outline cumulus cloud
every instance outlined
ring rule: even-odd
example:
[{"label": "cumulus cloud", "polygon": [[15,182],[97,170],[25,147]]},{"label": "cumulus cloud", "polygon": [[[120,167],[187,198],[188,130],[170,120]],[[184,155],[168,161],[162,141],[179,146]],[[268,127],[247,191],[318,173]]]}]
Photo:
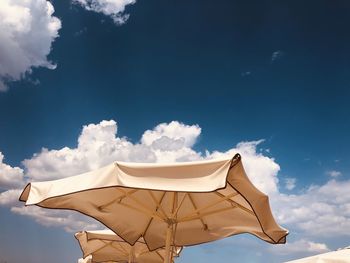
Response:
[{"label": "cumulus cloud", "polygon": [[[4,192],[0,194],[0,205],[9,207],[15,213],[31,217],[38,222],[47,226],[60,226],[69,231],[77,230],[84,227],[84,223],[92,229],[98,228],[98,224],[83,216],[66,211],[60,211],[48,210],[35,207],[24,207],[16,201],[20,192],[19,187],[26,181],[37,181],[57,179],[85,172],[105,165],[117,160],[121,161],[144,162],[171,162],[201,160],[232,156],[238,152],[243,156],[243,164],[251,181],[262,191],[269,194],[272,207],[278,222],[293,231],[299,233],[298,239],[288,246],[291,253],[304,244],[305,251],[309,253],[328,249],[326,244],[311,241],[320,238],[331,238],[335,236],[350,236],[344,229],[350,229],[350,180],[340,181],[333,179],[322,185],[313,185],[296,194],[284,193],[279,187],[279,180],[278,175],[280,168],[274,158],[265,155],[266,151],[259,150],[263,140],[241,142],[226,151],[212,151],[200,152],[193,149],[201,134],[201,128],[197,125],[187,125],[177,121],[162,123],[149,130],[145,131],[138,142],[132,142],[128,138],[118,136],[118,127],[116,121],[110,120],[84,126],[78,139],[77,147],[73,148],[65,147],[61,149],[45,149],[22,162],[24,170],[4,164],[2,155],[0,169],[6,171],[6,175],[0,178],[12,178],[15,183],[7,184]],[[292,190],[295,186],[295,178],[287,178],[283,189]],[[13,172],[15,176],[10,176]]]},{"label": "cumulus cloud", "polygon": [[[201,128],[197,125],[189,125],[181,124],[177,121],[173,121],[169,123],[163,123],[158,125],[152,130],[148,130],[142,135],[141,142],[146,145],[151,145],[161,138],[165,137],[176,140],[180,140],[181,142],[178,148],[180,148],[184,146],[188,147],[192,147],[195,143],[197,139],[201,132]],[[173,149],[168,149],[171,150]]]},{"label": "cumulus cloud", "polygon": [[42,67],[53,69],[57,66],[50,62],[47,58],[51,50],[52,43],[58,35],[58,32],[61,27],[61,23],[59,19],[53,16],[54,9],[51,3],[46,0],[28,0],[24,1],[16,0],[1,0],[0,5],[0,91],[4,91],[8,90],[7,81],[16,81],[22,79],[26,74],[31,72],[33,68]]},{"label": "cumulus cloud", "polygon": [[71,211],[44,209],[35,206],[29,207],[20,207],[16,206],[11,208],[11,211],[18,214],[28,216],[32,218],[37,222],[47,227],[62,227],[66,231],[72,233],[84,229],[91,230],[95,230],[104,228],[100,223],[94,220],[82,215],[79,213]]},{"label": "cumulus cloud", "polygon": [[133,4],[137,1],[135,0],[73,0],[73,2],[80,5],[87,10],[92,11],[99,13],[101,13],[112,18],[115,24],[119,25],[123,24],[128,20],[129,16],[129,14],[125,14],[125,9],[127,5]]},{"label": "cumulus cloud", "polygon": [[11,166],[4,163],[4,156],[1,151],[0,154],[0,190],[3,189],[9,189],[23,186],[24,182],[24,178],[23,169],[22,169],[18,167],[11,167]]},{"label": "cumulus cloud", "polygon": [[0,194],[0,204],[1,206],[5,206],[12,207],[20,205],[20,204],[18,201],[18,199],[22,191],[21,189],[13,189],[5,191],[1,193]]},{"label": "cumulus cloud", "polygon": [[307,235],[315,237],[350,236],[350,233],[343,229],[350,229],[350,193],[348,189],[350,189],[350,180],[340,182],[335,180],[329,180],[326,184],[318,186],[311,186],[303,193],[296,195],[291,195],[279,194],[276,198],[272,199],[273,206],[279,221],[281,223],[300,232],[307,233]]},{"label": "cumulus cloud", "polygon": [[134,144],[125,138],[116,136],[117,132],[117,125],[115,121],[110,121],[103,121],[98,124],[91,124],[84,126],[81,134],[78,139],[78,144],[77,148],[71,148],[65,147],[58,150],[49,150],[44,148],[40,153],[36,154],[30,159],[24,160],[23,163],[27,171],[27,176],[35,180],[43,180],[56,179],[73,175],[101,167],[110,163],[116,160],[122,161],[141,162],[173,162],[183,160],[199,160],[201,155],[190,148],[193,144],[195,139],[200,133],[200,129],[196,125],[190,126],[177,122],[171,122],[169,125],[161,124],[157,126],[152,130],[147,130],[143,135],[140,143]]}]

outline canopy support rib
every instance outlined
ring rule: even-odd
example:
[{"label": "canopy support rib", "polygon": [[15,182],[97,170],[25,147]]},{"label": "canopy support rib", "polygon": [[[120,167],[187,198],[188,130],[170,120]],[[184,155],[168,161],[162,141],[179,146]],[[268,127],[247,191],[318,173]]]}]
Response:
[{"label": "canopy support rib", "polygon": [[164,218],[166,218],[166,214],[164,210],[161,205],[161,203],[165,194],[165,191],[162,196],[158,201],[151,190],[150,190],[148,191],[147,191],[150,195],[156,206],[156,209],[155,209],[157,212],[159,208],[159,210],[162,214]]},{"label": "canopy support rib", "polygon": [[[119,250],[123,251],[126,256],[130,253],[123,247],[121,242],[115,241],[116,242],[112,242],[111,245],[113,247],[116,249],[121,249]],[[116,245],[114,244],[118,244],[118,248]]]},{"label": "canopy support rib", "polygon": [[184,193],[184,194],[175,212],[176,216],[178,213],[178,212],[182,205],[184,201],[188,195],[188,193]]},{"label": "canopy support rib", "polygon": [[136,211],[147,215],[153,218],[155,218],[161,221],[165,221],[163,220],[165,219],[160,216],[155,212],[151,211],[147,209],[138,208],[131,205],[126,204],[124,203],[120,203],[120,205]]},{"label": "canopy support rib", "polygon": [[112,241],[103,241],[103,240],[101,241],[105,244],[103,246],[95,250],[94,253],[98,252],[103,249],[106,248],[106,247],[111,245]]},{"label": "canopy support rib", "polygon": [[157,251],[155,251],[157,255],[161,258],[162,261],[164,261],[164,257],[158,252],[160,251],[155,250]]},{"label": "canopy support rib", "polygon": [[[255,215],[254,212],[245,207],[234,201],[230,199],[225,200],[229,202],[232,204],[232,205],[243,210],[244,211],[250,213],[251,215]],[[224,195],[218,192],[215,192],[215,194],[223,198],[224,197],[225,197]]]},{"label": "canopy support rib", "polygon": [[153,208],[143,202],[139,200],[135,197],[129,194],[125,191],[122,189],[117,188],[117,190],[118,190],[125,194],[126,196],[127,197],[134,201],[134,202],[144,209],[144,211],[149,211],[146,213],[156,214],[158,218],[165,219],[162,215],[159,214],[157,210],[155,212]]},{"label": "canopy support rib", "polygon": [[129,194],[122,189],[118,188],[117,189],[117,190],[125,194],[125,197],[129,198],[135,202],[140,208],[135,207],[131,205],[123,203],[118,203],[120,204],[140,212],[151,216],[152,217],[162,220],[166,219],[161,215],[159,214],[157,210],[155,212],[153,209],[130,194]]},{"label": "canopy support rib", "polygon": [[[151,217],[142,234],[143,238],[145,235],[145,234],[147,231],[149,227],[152,222],[154,217]],[[165,191],[158,202],[157,200],[157,206],[155,210],[156,211],[159,209],[157,208],[161,208],[161,204],[166,193]]]},{"label": "canopy support rib", "polygon": [[210,215],[215,214],[226,211],[230,210],[236,207],[226,207],[224,208],[223,208],[207,212],[202,213],[198,215],[193,215],[184,217],[178,220],[179,223],[200,219],[202,219],[202,217]]},{"label": "canopy support rib", "polygon": [[131,190],[124,194],[120,196],[119,196],[111,201],[103,205],[99,206],[99,209],[103,210],[105,208],[116,202],[120,203],[124,197],[125,198],[128,195],[130,195],[138,191],[140,189],[134,189],[132,190]]}]

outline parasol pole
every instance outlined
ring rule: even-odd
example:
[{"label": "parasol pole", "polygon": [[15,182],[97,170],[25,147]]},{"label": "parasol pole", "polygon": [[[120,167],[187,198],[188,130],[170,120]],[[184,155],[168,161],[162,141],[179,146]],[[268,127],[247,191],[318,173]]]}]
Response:
[{"label": "parasol pole", "polygon": [[170,194],[169,207],[173,209],[172,210],[170,218],[167,218],[166,221],[167,225],[166,240],[165,248],[166,252],[164,260],[164,263],[171,263],[171,253],[173,238],[173,236],[174,214],[173,214],[175,210],[174,206],[175,204],[175,199],[177,199],[176,193],[174,191],[172,194],[168,193]]},{"label": "parasol pole", "polygon": [[166,248],[165,246],[166,252],[164,260],[164,263],[171,263],[170,257],[171,255],[170,251],[171,249],[171,242],[173,234],[173,227],[171,223],[169,223],[167,228],[166,243]]},{"label": "parasol pole", "polygon": [[133,263],[134,261],[134,246],[131,246],[131,248],[129,254],[128,263]]}]

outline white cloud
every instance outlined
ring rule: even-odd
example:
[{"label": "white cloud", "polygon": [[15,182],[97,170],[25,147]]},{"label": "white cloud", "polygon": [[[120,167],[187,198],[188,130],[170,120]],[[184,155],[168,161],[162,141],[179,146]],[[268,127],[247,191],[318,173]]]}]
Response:
[{"label": "white cloud", "polygon": [[276,214],[279,220],[279,222],[295,230],[300,231],[314,237],[350,236],[350,232],[343,230],[346,229],[350,229],[350,180],[339,182],[341,181],[331,180],[325,184],[320,186],[312,186],[303,193],[296,195],[290,195],[280,194],[271,200]]},{"label": "white cloud", "polygon": [[101,13],[112,18],[115,23],[115,24],[120,25],[125,23],[129,17],[129,14],[125,14],[125,9],[127,5],[133,4],[137,1],[135,0],[73,0],[73,2],[80,5],[87,10],[92,11],[99,13]]},{"label": "white cloud", "polygon": [[[176,148],[187,147],[192,147],[195,143],[199,136],[201,132],[201,128],[197,125],[187,125],[180,123],[176,121],[173,121],[169,123],[163,123],[158,125],[152,130],[148,130],[142,135],[141,142],[146,145],[151,145],[153,144],[163,137],[166,137],[170,139],[177,140],[177,144],[181,144]],[[169,150],[174,150],[170,148]]]},{"label": "white cloud", "polygon": [[339,171],[333,170],[329,170],[331,171],[327,171],[326,174],[331,177],[338,177],[342,175],[343,174]]},{"label": "white cloud", "polygon": [[296,184],[296,178],[286,178],[285,181],[285,188],[288,190],[293,190],[295,188]]},{"label": "white cloud", "polygon": [[158,125],[151,130],[145,131],[141,139],[141,145],[143,145],[151,150],[156,158],[156,162],[166,162],[185,161],[196,160],[201,159],[201,153],[198,153],[190,148],[194,145],[201,133],[201,128],[197,125],[186,125],[177,121],[173,121],[169,123],[163,123]]},{"label": "white cloud", "polygon": [[23,186],[24,182],[24,176],[23,171],[21,168],[17,167],[11,167],[11,166],[4,163],[4,156],[1,151],[0,154],[0,190],[3,189],[9,189]]},{"label": "white cloud", "polygon": [[27,176],[35,180],[44,180],[61,178],[88,171],[108,164],[116,160],[122,161],[145,162],[172,162],[180,160],[188,160],[199,159],[201,156],[186,145],[193,145],[196,137],[200,135],[200,128],[194,125],[190,126],[177,122],[171,122],[168,126],[164,124],[159,125],[152,130],[148,130],[143,134],[141,142],[134,144],[125,138],[116,136],[117,130],[117,125],[115,121],[103,121],[98,124],[92,124],[84,126],[81,134],[78,139],[78,148],[72,148],[65,147],[59,150],[49,150],[44,148],[40,153],[36,154],[30,159],[22,161],[27,171]]},{"label": "white cloud", "polygon": [[52,43],[58,35],[58,31],[61,27],[61,23],[59,19],[53,16],[54,9],[51,3],[46,0],[1,0],[0,5],[0,91],[6,91],[8,87],[5,82],[19,80],[32,71],[32,68],[39,67],[54,69],[55,65],[48,61],[47,57],[51,50]]},{"label": "white cloud", "polygon": [[327,245],[323,243],[319,243],[311,241],[305,239],[301,239],[296,241],[285,244],[287,245],[271,247],[270,250],[274,253],[285,255],[289,254],[304,253],[308,254],[313,253],[322,253],[326,252],[330,250],[327,246]]},{"label": "white cloud", "polygon": [[74,232],[80,231],[83,229],[92,230],[96,230],[104,228],[100,223],[81,214],[73,211],[69,211],[48,209],[43,209],[34,205],[29,207],[12,207],[11,211],[18,214],[28,216],[32,218],[37,222],[47,227],[62,227],[65,231],[73,233]]},{"label": "white cloud", "polygon": [[22,205],[18,200],[20,195],[22,191],[21,189],[12,189],[4,192],[0,193],[0,205],[2,206],[6,206],[10,207]]}]

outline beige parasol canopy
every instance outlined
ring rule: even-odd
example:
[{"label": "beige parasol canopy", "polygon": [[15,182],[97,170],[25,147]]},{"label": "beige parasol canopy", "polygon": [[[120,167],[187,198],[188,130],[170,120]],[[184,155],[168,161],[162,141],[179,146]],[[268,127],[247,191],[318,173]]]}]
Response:
[{"label": "beige parasol canopy", "polygon": [[296,260],[290,261],[285,263],[350,263],[350,247],[348,247],[344,249],[339,249],[339,250],[321,254]]},{"label": "beige parasol canopy", "polygon": [[277,224],[272,215],[267,196],[254,187],[245,174],[240,155],[236,154],[232,159],[225,159],[194,162],[163,164],[154,164],[117,162],[94,171],[75,176],[53,181],[31,183],[26,186],[20,197],[20,201],[25,201],[27,205],[36,205],[47,208],[54,208],[75,210],[95,218],[117,234],[132,246],[142,236],[151,251],[166,246],[167,253],[165,262],[170,262],[171,257],[170,246],[188,246],[216,240],[233,235],[243,233],[250,233],[270,243],[285,243],[288,231]]},{"label": "beige parasol canopy", "polygon": [[[135,263],[133,262],[142,263],[163,263],[166,252],[164,248],[150,252],[142,237],[132,246],[119,237],[111,230],[102,230],[98,231],[82,231],[75,234],[75,236],[79,243],[85,259],[91,255],[93,263],[98,262],[116,262]],[[175,248],[173,255],[178,256],[181,251],[181,248]]]}]

